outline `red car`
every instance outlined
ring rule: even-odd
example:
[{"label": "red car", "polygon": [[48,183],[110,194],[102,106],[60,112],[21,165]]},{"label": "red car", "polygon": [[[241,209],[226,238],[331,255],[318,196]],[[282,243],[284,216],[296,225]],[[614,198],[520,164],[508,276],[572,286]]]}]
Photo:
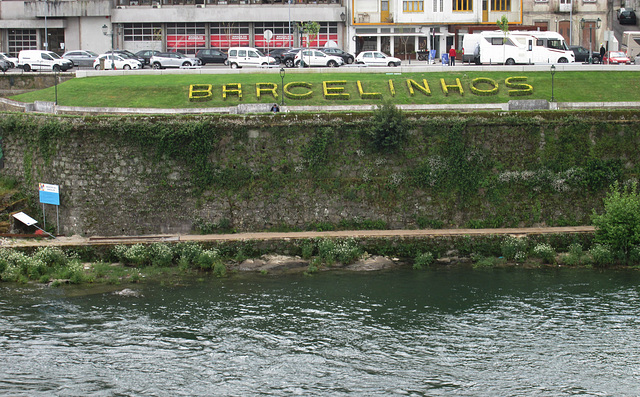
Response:
[{"label": "red car", "polygon": [[604,64],[630,64],[631,62],[629,58],[627,56],[625,52],[619,51],[611,51],[607,52],[602,60]]}]

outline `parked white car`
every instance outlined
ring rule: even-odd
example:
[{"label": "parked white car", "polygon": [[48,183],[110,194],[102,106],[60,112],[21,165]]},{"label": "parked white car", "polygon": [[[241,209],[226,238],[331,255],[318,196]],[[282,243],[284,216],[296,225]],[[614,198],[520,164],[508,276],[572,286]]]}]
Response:
[{"label": "parked white car", "polygon": [[107,53],[98,56],[95,60],[93,64],[94,69],[100,70],[100,66],[101,60],[104,60],[104,70],[115,69],[126,69],[124,70],[133,69],[141,69],[142,67],[141,63],[137,60],[130,58],[125,58],[117,54]]},{"label": "parked white car", "polygon": [[0,52],[0,59],[4,59],[6,61],[10,63],[10,68],[15,68],[18,64],[18,58],[14,57],[10,57],[9,54]]},{"label": "parked white car", "polygon": [[202,65],[200,59],[188,57],[180,53],[176,52],[165,52],[153,55],[150,59],[150,64],[153,69],[176,68],[198,66]]},{"label": "parked white car", "polygon": [[299,66],[302,61],[303,66],[320,67],[336,67],[340,66],[344,64],[344,60],[340,57],[336,56],[328,55],[323,52],[319,50],[305,49],[300,51],[295,55],[294,62],[295,66]]},{"label": "parked white car", "polygon": [[369,66],[400,66],[402,61],[398,58],[389,56],[379,51],[366,51],[359,53],[355,60],[356,64],[363,64]]},{"label": "parked white car", "polygon": [[249,47],[231,47],[228,51],[228,63],[231,68],[252,67],[258,67],[276,63],[275,58],[265,55],[255,48]]}]

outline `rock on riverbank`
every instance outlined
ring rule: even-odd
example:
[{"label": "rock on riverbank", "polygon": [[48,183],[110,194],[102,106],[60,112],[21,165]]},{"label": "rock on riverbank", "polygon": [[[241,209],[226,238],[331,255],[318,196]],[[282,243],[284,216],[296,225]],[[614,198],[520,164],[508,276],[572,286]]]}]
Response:
[{"label": "rock on riverbank", "polygon": [[[265,255],[256,259],[249,259],[237,264],[231,265],[229,269],[244,272],[291,272],[291,273],[308,271],[310,261],[297,256],[271,255]],[[382,256],[371,256],[362,258],[351,265],[336,264],[332,265],[330,269],[342,269],[350,271],[377,271],[403,266],[399,260],[389,258]]]}]

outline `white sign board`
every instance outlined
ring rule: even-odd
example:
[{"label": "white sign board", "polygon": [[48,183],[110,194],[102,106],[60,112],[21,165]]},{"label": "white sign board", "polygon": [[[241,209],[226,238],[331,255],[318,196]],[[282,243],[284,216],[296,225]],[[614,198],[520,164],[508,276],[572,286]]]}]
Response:
[{"label": "white sign board", "polygon": [[29,226],[36,225],[37,221],[26,214],[22,212],[20,212],[12,215],[15,218],[26,225]]},{"label": "white sign board", "polygon": [[270,42],[273,36],[273,32],[270,30],[265,30],[263,34],[264,35],[264,39],[268,42]]}]

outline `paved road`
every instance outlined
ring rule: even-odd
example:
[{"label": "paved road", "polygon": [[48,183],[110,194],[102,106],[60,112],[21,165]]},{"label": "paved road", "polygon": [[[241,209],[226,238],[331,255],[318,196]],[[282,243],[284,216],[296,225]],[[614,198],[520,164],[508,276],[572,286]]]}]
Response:
[{"label": "paved road", "polygon": [[326,237],[344,238],[348,237],[365,238],[390,238],[395,237],[408,238],[474,235],[515,235],[520,236],[544,234],[573,233],[594,233],[594,226],[574,226],[569,227],[510,228],[484,229],[440,229],[418,230],[382,230],[348,231],[307,232],[272,233],[268,232],[206,235],[157,235],[135,236],[110,236],[106,237],[96,236],[86,238],[78,236],[66,237],[60,237],[56,239],[28,240],[15,239],[11,240],[5,239],[0,245],[2,247],[73,246],[98,245],[128,244],[158,242],[169,242],[188,241],[197,242],[220,241],[266,240],[284,240]]}]

